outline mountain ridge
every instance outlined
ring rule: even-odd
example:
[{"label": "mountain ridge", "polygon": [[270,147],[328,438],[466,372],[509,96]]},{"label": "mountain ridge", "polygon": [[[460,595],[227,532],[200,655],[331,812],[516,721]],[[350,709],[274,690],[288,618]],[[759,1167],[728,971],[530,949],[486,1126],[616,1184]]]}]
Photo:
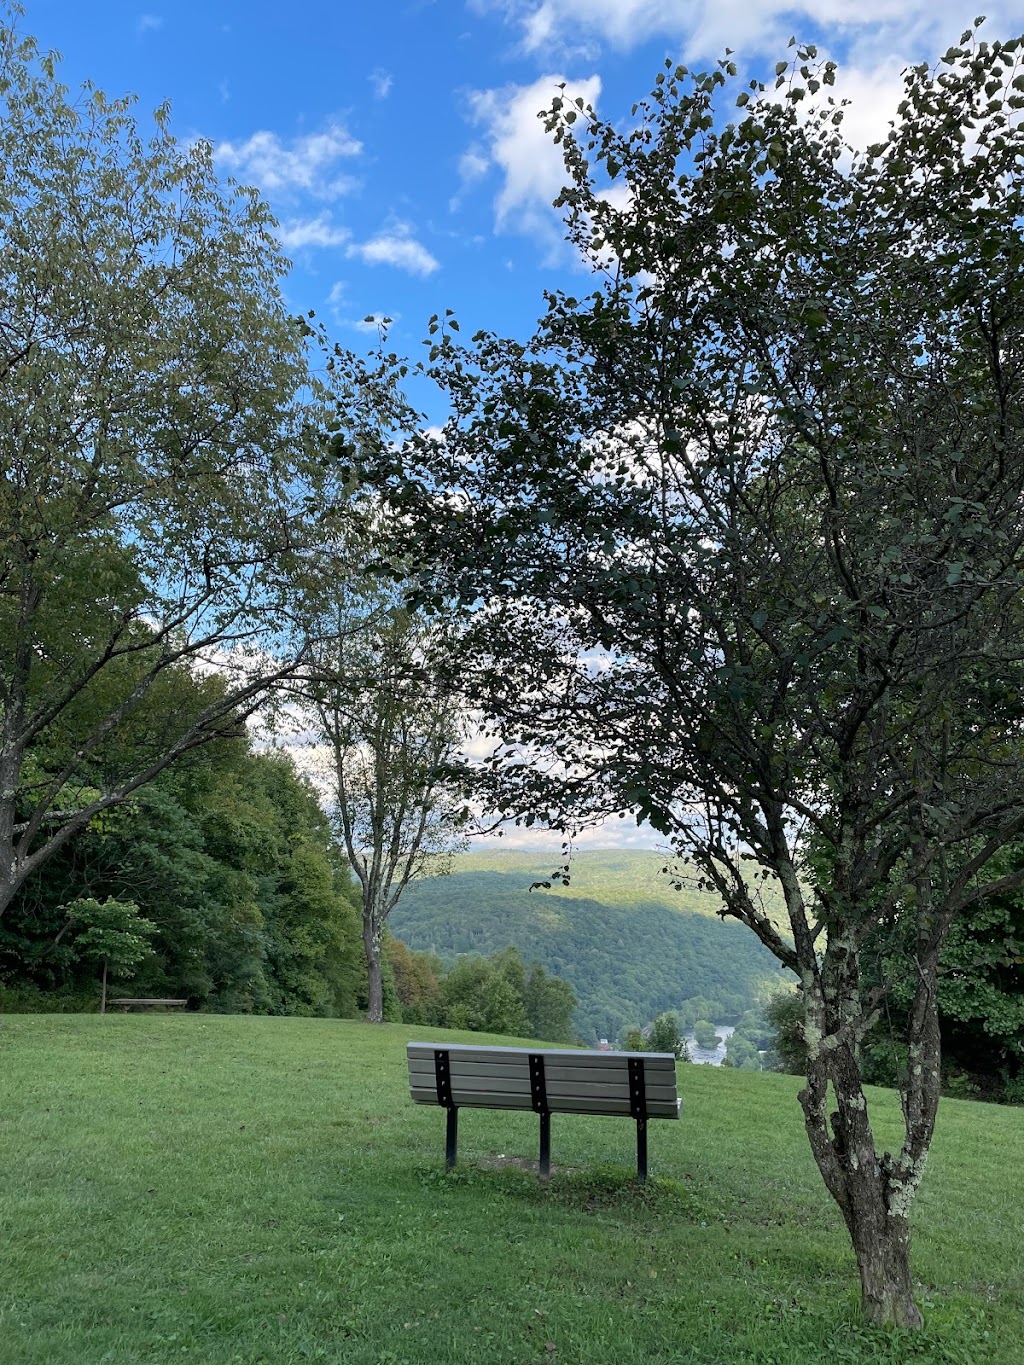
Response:
[{"label": "mountain ridge", "polygon": [[650,850],[588,850],[573,856],[568,886],[535,887],[558,868],[559,856],[527,850],[495,849],[456,854],[451,873],[411,883],[390,917],[392,931],[413,949],[434,951],[447,962],[464,953],[490,953],[513,944],[527,960],[536,960],[571,984],[578,996],[577,1026],[584,1041],[619,1037],[625,1029],[698,997],[718,1004],[720,1020],[735,1017],[791,978],[743,924],[720,918],[721,899],[693,884],[676,892],[665,874],[666,855]]}]

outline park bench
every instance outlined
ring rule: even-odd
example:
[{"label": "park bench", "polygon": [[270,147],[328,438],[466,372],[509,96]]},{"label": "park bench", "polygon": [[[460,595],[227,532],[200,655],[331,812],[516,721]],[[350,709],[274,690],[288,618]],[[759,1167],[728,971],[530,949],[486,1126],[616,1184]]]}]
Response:
[{"label": "park bench", "polygon": [[117,999],[107,999],[105,1008],[122,1008],[125,1012],[134,1007],[183,1007],[188,1004],[187,999],[134,999],[121,998]]},{"label": "park bench", "polygon": [[535,1111],[540,1116],[540,1179],[545,1180],[550,1176],[550,1115],[554,1113],[624,1116],[636,1122],[638,1182],[647,1178],[647,1121],[653,1118],[678,1119],[681,1101],[676,1096],[676,1060],[673,1054],[459,1045],[411,1041],[407,1046],[411,1098],[417,1103],[443,1106],[446,1110],[446,1165],[450,1170],[456,1163],[458,1110],[462,1107]]}]

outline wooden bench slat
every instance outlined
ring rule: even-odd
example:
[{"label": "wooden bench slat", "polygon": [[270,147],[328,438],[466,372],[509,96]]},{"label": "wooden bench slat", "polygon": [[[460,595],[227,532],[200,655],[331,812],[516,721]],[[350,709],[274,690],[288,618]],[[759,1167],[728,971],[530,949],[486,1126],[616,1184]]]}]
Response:
[{"label": "wooden bench slat", "polygon": [[[631,1115],[629,1095],[604,1094],[580,1095],[575,1093],[556,1095],[548,1092],[547,1106],[552,1112],[615,1113]],[[528,1090],[496,1089],[492,1090],[464,1089],[453,1083],[452,1090],[452,1102],[459,1107],[472,1108],[492,1108],[496,1107],[532,1109],[532,1097]],[[667,1094],[647,1098],[646,1113],[649,1118],[677,1118],[678,1114],[675,1096]],[[436,1088],[432,1086],[411,1086],[411,1095],[419,1103],[438,1105]]]},{"label": "wooden bench slat", "polygon": [[[507,1064],[518,1058],[528,1059],[531,1054],[543,1053],[546,1063],[593,1067],[605,1067],[637,1058],[643,1058],[647,1066],[674,1070],[674,1059],[667,1053],[638,1053],[615,1051],[588,1051],[580,1049],[567,1049],[492,1047],[459,1044],[443,1047],[452,1062],[493,1059],[496,1064]],[[433,1060],[435,1045],[411,1041],[407,1046],[408,1057]]]},{"label": "wooden bench slat", "polygon": [[[528,1057],[513,1061],[502,1060],[490,1062],[481,1057],[469,1061],[449,1056],[449,1069],[452,1076],[460,1075],[473,1076],[481,1075],[498,1077],[513,1076],[529,1076]],[[584,1081],[598,1076],[621,1079],[622,1084],[628,1084],[628,1070],[626,1065],[601,1067],[568,1065],[549,1062],[545,1056],[545,1075],[551,1079]],[[646,1084],[675,1084],[675,1067],[655,1067],[645,1064],[644,1072]],[[435,1065],[433,1057],[409,1057],[410,1075],[434,1075]]]},{"label": "wooden bench slat", "polygon": [[[601,1098],[551,1097],[547,1108],[553,1113],[631,1116],[629,1099]],[[461,1092],[453,1087],[452,1098],[455,1107],[517,1110],[528,1112],[532,1110],[531,1097],[527,1094],[518,1095],[506,1092]],[[658,1100],[650,1102],[647,1107],[647,1118],[672,1119],[679,1118],[675,1101]],[[414,1101],[421,1104],[434,1105],[438,1103],[435,1092],[417,1088],[411,1092]]]}]

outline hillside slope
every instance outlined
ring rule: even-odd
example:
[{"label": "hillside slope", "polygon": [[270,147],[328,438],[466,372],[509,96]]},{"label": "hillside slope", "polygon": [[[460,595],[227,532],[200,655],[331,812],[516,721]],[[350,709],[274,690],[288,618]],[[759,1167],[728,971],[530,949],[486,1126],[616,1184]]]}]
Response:
[{"label": "hillside slope", "polygon": [[527,960],[537,960],[572,984],[580,1002],[576,1018],[582,1039],[615,1038],[623,1029],[698,996],[721,1002],[723,1016],[737,1015],[789,978],[745,926],[717,917],[718,898],[692,887],[678,893],[661,871],[665,859],[656,852],[614,850],[580,853],[573,862],[570,886],[531,890],[531,885],[550,874],[558,858],[518,851],[488,850],[459,855],[453,873],[410,885],[391,917],[392,931],[415,949],[429,949],[448,961],[464,952],[490,953],[513,943]]}]

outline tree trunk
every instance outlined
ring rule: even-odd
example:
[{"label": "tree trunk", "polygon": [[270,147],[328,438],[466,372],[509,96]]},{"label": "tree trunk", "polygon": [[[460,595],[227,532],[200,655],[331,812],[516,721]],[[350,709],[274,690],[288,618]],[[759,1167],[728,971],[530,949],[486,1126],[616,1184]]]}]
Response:
[{"label": "tree trunk", "polygon": [[367,1021],[378,1023],[383,1022],[383,994],[381,932],[368,924],[364,929],[364,944],[367,962],[368,978],[368,1005],[366,1017]]},{"label": "tree trunk", "polygon": [[101,996],[101,1014],[105,1014],[107,994],[107,972],[108,966],[107,959],[104,958],[103,962]]},{"label": "tree trunk", "polygon": [[[820,1042],[828,1022],[822,993],[812,985],[805,992],[805,1036],[814,1041],[808,1056],[807,1085],[799,1096],[812,1151],[826,1185],[842,1213],[856,1257],[861,1283],[861,1303],[864,1320],[874,1325],[920,1329],[923,1319],[914,1301],[910,1265],[909,1206],[920,1180],[928,1144],[916,1161],[907,1154],[906,1146],[898,1157],[877,1151],[861,1080],[856,1048],[833,1027],[828,1046]],[[836,1102],[836,1111],[828,1115],[829,1088]]]},{"label": "tree trunk", "polygon": [[875,1325],[919,1329],[924,1322],[914,1299],[909,1258],[910,1242],[909,1228],[906,1218],[895,1215],[887,1208],[886,1179],[881,1169],[848,1181],[848,1203],[843,1212],[856,1256],[861,1284],[861,1306],[865,1321]]}]

